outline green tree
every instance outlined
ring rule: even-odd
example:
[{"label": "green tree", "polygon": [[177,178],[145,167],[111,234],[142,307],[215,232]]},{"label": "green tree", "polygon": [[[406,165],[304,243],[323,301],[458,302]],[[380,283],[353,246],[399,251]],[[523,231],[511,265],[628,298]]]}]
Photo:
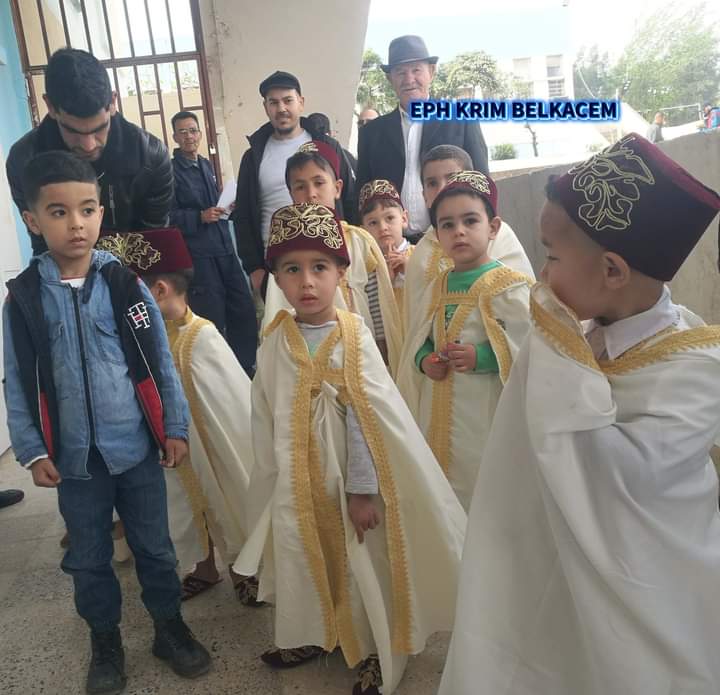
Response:
[{"label": "green tree", "polygon": [[479,87],[482,91],[483,98],[505,98],[509,92],[509,80],[498,67],[496,60],[485,51],[475,51],[460,54],[450,61],[440,65],[432,86],[432,97],[437,98],[443,98],[447,99],[463,97],[474,97],[476,91]]},{"label": "green tree", "polygon": [[717,94],[720,83],[720,51],[713,24],[710,19],[706,4],[702,3],[683,10],[682,4],[670,4],[654,13],[637,31],[612,71],[612,80],[619,88],[622,98],[637,110],[652,118],[654,113],[662,108],[698,102],[713,98]]},{"label": "green tree", "polygon": [[615,97],[615,84],[607,51],[601,55],[597,45],[593,45],[586,51],[584,47],[580,49],[573,66],[574,88],[575,98],[581,99],[590,98],[606,99]]},{"label": "green tree", "polygon": [[397,98],[386,76],[381,67],[382,61],[380,55],[371,49],[367,49],[363,56],[360,80],[356,95],[356,102],[361,108],[368,107],[374,108],[382,115],[394,109],[397,104]]},{"label": "green tree", "polygon": [[502,143],[492,148],[491,157],[492,160],[508,160],[517,158],[517,153],[513,144],[509,143]]}]

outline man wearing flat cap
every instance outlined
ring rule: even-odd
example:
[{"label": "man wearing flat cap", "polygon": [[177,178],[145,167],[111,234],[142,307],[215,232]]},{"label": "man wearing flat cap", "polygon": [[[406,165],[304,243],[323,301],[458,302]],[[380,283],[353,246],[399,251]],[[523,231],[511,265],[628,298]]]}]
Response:
[{"label": "man wearing flat cap", "polygon": [[474,169],[488,174],[487,148],[478,122],[456,121],[411,121],[407,112],[410,101],[428,99],[430,95],[430,86],[435,73],[438,56],[430,56],[422,37],[409,35],[396,38],[390,43],[388,64],[382,66],[399,100],[398,108],[390,113],[370,121],[359,130],[357,190],[370,180],[383,179],[392,181],[400,193],[409,217],[408,237],[416,239],[424,233],[430,222],[422,194],[421,171],[422,155],[436,145],[447,144],[459,146],[471,156]]},{"label": "man wearing flat cap", "polygon": [[338,203],[338,213],[348,218],[354,215],[354,176],[338,142],[319,130],[309,120],[301,116],[304,109],[304,99],[298,79],[288,72],[276,71],[260,83],[259,89],[269,121],[248,137],[250,147],[243,156],[238,176],[237,195],[233,215],[238,253],[250,278],[254,290],[260,291],[266,278],[264,259],[272,214],[278,209],[292,203],[285,179],[286,162],[304,143],[314,140],[325,142],[334,148],[340,161],[340,176],[343,181],[342,199]]}]

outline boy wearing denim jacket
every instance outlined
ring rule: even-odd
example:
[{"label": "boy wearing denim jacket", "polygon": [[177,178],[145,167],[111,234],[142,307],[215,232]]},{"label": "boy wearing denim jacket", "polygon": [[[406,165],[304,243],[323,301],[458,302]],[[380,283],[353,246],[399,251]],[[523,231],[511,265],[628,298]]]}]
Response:
[{"label": "boy wearing denim jacket", "polygon": [[59,507],[72,540],[62,562],[62,569],[74,578],[76,610],[91,628],[92,657],[85,691],[94,695],[121,692],[125,686],[124,655],[119,628],[121,613],[120,587],[111,565],[113,507],[119,512],[134,556],[144,604],[154,621],[155,635],[152,654],[166,661],[180,676],[195,677],[209,670],[210,655],[194,638],[180,616],[180,584],[175,568],[175,553],[169,537],[164,476],[160,466],[175,467],[187,454],[188,408],[173,365],[160,312],[145,285],[109,253],[92,250],[100,231],[103,209],[99,202],[97,181],[91,165],[67,152],[46,152],[29,161],[23,177],[28,208],[22,215],[32,233],[42,235],[50,250],[32,260],[28,268],[8,284],[9,296],[3,309],[5,392],[12,445],[19,463],[31,471],[35,485],[58,488]]}]

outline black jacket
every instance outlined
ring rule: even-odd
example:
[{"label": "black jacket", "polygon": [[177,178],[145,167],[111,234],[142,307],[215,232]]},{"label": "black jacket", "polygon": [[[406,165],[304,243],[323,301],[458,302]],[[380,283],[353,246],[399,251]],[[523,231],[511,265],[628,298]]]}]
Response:
[{"label": "black jacket", "polygon": [[[98,175],[101,192],[101,203],[105,209],[102,228],[121,232],[167,226],[170,207],[173,195],[173,175],[171,161],[166,147],[160,140],[116,114],[112,119],[106,147],[100,160],[92,163]],[[27,133],[11,147],[6,164],[7,174],[13,200],[21,212],[27,209],[22,184],[23,169],[28,160],[41,152],[66,149],[55,120],[46,115],[39,126]],[[47,249],[42,237],[31,234],[33,251],[36,256]]]},{"label": "black jacket", "polygon": [[[259,188],[259,170],[266,144],[273,132],[273,126],[269,121],[248,137],[250,147],[244,154],[241,162],[237,182],[237,194],[235,207],[232,217],[234,224],[237,243],[237,249],[245,270],[248,274],[265,267],[261,223],[261,212]],[[342,196],[336,207],[338,215],[343,219],[354,222],[356,209],[355,184],[355,177],[339,143],[335,140],[313,129],[309,121],[301,117],[300,124],[314,139],[326,142],[335,147],[340,161],[340,173],[343,184]]]},{"label": "black jacket", "polygon": [[[42,437],[50,458],[55,458],[61,447],[59,414],[48,332],[41,301],[40,278],[37,263],[32,263],[20,275],[7,283],[9,312],[13,342],[23,390],[36,427]],[[150,431],[159,449],[164,449],[165,441],[162,400],[157,384],[158,365],[162,357],[147,323],[136,324],[131,320],[134,310],[145,301],[138,284],[139,280],[136,274],[118,263],[107,263],[100,271],[109,287],[118,332],[127,363],[130,377]],[[83,291],[89,292],[96,271],[92,266]]]},{"label": "black jacket", "polygon": [[[359,130],[357,187],[358,191],[367,182],[376,179],[386,179],[394,183],[398,191],[402,190],[405,168],[405,148],[399,107],[391,112],[370,121]],[[488,158],[487,147],[482,134],[479,122],[461,121],[427,121],[422,124],[421,155],[438,145],[455,145],[465,150],[471,157],[475,170],[488,174]]]},{"label": "black jacket", "polygon": [[176,149],[172,160],[175,186],[173,202],[170,213],[170,225],[180,227],[192,258],[201,258],[221,256],[235,253],[231,240],[228,222],[224,220],[208,224],[202,223],[200,216],[202,211],[216,205],[219,197],[219,192],[212,166],[206,158],[199,155],[195,163],[185,157]]}]

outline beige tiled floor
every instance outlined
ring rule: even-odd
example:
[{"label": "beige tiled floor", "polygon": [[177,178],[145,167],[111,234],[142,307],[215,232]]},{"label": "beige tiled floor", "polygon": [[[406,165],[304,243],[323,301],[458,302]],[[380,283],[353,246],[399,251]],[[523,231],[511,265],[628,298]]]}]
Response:
[{"label": "beige tiled floor", "polygon": [[[63,531],[54,491],[35,488],[28,473],[21,470],[9,454],[0,458],[0,489],[21,488],[27,493],[24,502],[0,511],[0,692],[4,695],[72,695],[82,693],[89,648],[87,629],[73,609],[71,580],[58,569],[62,554],[59,541]],[[272,608],[247,609],[234,600],[228,578],[207,593],[185,604],[185,618],[200,640],[212,651],[214,663],[210,674],[194,682],[182,681],[150,654],[151,624],[141,604],[133,565],[117,567],[124,597],[122,628],[126,651],[128,680],[127,695],[326,695],[350,695],[354,678],[337,654],[289,672],[275,673],[263,665],[256,657],[271,644]],[[424,695],[436,692],[447,646],[446,636],[437,636],[422,655],[412,659],[396,695]]]}]

